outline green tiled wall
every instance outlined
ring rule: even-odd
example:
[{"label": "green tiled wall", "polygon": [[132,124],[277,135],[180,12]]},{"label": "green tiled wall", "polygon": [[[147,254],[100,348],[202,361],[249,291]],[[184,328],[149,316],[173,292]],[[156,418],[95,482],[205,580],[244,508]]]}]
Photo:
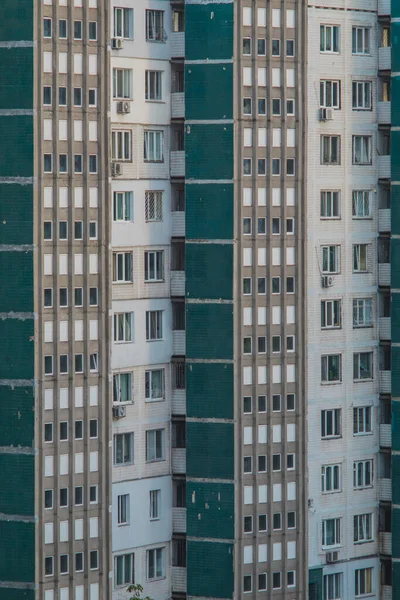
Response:
[{"label": "green tiled wall", "polygon": [[233,298],[233,273],[232,269],[233,255],[233,245],[229,244],[192,244],[188,243],[186,246],[186,272],[189,272],[191,276],[187,279],[186,290],[186,298],[228,300]]}]

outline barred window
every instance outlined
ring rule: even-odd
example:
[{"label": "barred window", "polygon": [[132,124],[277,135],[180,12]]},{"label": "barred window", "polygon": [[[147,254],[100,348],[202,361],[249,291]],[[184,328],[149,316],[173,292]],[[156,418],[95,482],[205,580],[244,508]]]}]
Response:
[{"label": "barred window", "polygon": [[145,191],[145,219],[147,222],[156,221],[163,221],[163,191]]}]

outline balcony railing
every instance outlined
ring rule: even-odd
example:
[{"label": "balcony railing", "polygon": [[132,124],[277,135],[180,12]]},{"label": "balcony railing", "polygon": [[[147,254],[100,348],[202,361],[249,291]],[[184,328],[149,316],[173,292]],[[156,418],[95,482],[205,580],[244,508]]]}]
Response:
[{"label": "balcony railing", "polygon": [[379,437],[381,447],[390,448],[392,444],[392,437],[391,424],[380,424],[380,439]]},{"label": "balcony railing", "polygon": [[385,46],[383,47],[379,47],[378,50],[378,66],[379,70],[390,70],[391,68],[391,47],[389,46]]},{"label": "balcony railing", "polygon": [[186,334],[185,330],[174,330],[172,333],[172,353],[178,356],[182,356],[186,354]]},{"label": "balcony railing", "polygon": [[389,478],[381,478],[379,481],[379,499],[380,501],[384,501],[391,502],[392,498],[392,480]]},{"label": "balcony railing", "polygon": [[391,159],[390,155],[384,154],[386,155],[378,155],[377,159],[378,177],[380,179],[390,179],[391,175]]},{"label": "balcony railing", "polygon": [[380,552],[381,554],[390,555],[392,554],[392,533],[390,532],[380,532],[379,535],[379,540]]},{"label": "balcony railing", "polygon": [[174,507],[172,510],[172,527],[174,533],[186,533],[186,508],[178,508]]},{"label": "balcony railing", "polygon": [[172,237],[185,237],[185,211],[174,211],[171,213],[172,227]]},{"label": "balcony railing", "polygon": [[378,124],[387,125],[391,123],[391,102],[389,101],[383,102],[383,101],[377,103],[377,112]]},{"label": "balcony railing", "polygon": [[391,12],[391,1],[389,0],[378,0],[378,16],[390,16]]},{"label": "balcony railing", "polygon": [[391,318],[389,317],[380,317],[379,320],[379,334],[380,340],[390,340],[391,338]]},{"label": "balcony railing", "polygon": [[170,36],[171,44],[171,56],[174,58],[184,58],[185,54],[185,32],[172,32]]},{"label": "balcony railing", "polygon": [[379,374],[379,378],[380,382],[379,389],[380,393],[389,394],[391,393],[391,370],[380,370]]},{"label": "balcony railing", "polygon": [[185,177],[185,150],[175,150],[170,152],[170,171],[171,177]]},{"label": "balcony railing", "polygon": [[184,118],[185,114],[185,100],[183,92],[175,92],[171,94],[171,116],[174,120],[174,118]]},{"label": "balcony railing", "polygon": [[386,208],[384,209],[379,209],[378,214],[378,229],[380,233],[390,232],[391,228],[391,210],[390,208]]},{"label": "balcony railing", "polygon": [[172,466],[172,470],[173,474],[186,474],[186,448],[172,448],[171,450]]},{"label": "balcony railing", "polygon": [[171,296],[185,296],[185,271],[171,271]]},{"label": "balcony railing", "polygon": [[382,585],[381,588],[380,600],[392,600],[392,586],[384,585]]},{"label": "balcony railing", "polygon": [[185,594],[187,585],[187,571],[185,567],[177,567],[173,566],[171,569],[172,591],[175,592],[181,592]]},{"label": "balcony railing", "polygon": [[390,263],[379,263],[378,266],[378,284],[381,286],[390,286],[391,282],[391,267]]}]

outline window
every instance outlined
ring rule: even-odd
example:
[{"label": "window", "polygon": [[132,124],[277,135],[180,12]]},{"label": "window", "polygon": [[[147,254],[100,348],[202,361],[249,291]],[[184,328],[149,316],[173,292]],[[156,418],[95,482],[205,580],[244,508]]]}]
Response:
[{"label": "window", "polygon": [[266,99],[264,98],[259,98],[258,101],[258,115],[261,116],[265,116],[266,114]]},{"label": "window", "polygon": [[362,488],[372,486],[373,480],[373,461],[372,459],[366,460],[354,462],[353,467],[353,484],[354,488]]},{"label": "window", "polygon": [[67,554],[61,554],[60,557],[60,574],[67,574],[69,571],[69,555]]},{"label": "window", "polygon": [[372,433],[372,406],[363,406],[359,407],[353,408],[353,435],[360,435]]},{"label": "window", "polygon": [[370,28],[366,27],[352,27],[352,54],[370,54]]},{"label": "window", "polygon": [[98,239],[97,238],[97,221],[90,221],[89,224],[89,239],[94,240]]},{"label": "window", "polygon": [[372,298],[364,298],[359,299],[353,299],[353,327],[367,327],[372,326]]},{"label": "window", "polygon": [[52,173],[52,154],[44,154],[43,160],[44,168],[44,173]]},{"label": "window", "polygon": [[75,571],[78,572],[82,572],[84,569],[84,557],[83,552],[77,552],[75,555]]},{"label": "window", "polygon": [[145,76],[145,100],[151,100],[162,101],[162,71],[146,71]]},{"label": "window", "polygon": [[369,513],[367,514],[355,515],[353,519],[354,527],[354,535],[353,539],[355,543],[368,542],[373,540],[373,514]]},{"label": "window", "polygon": [[336,273],[340,272],[340,246],[322,246],[322,273]]},{"label": "window", "polygon": [[320,106],[328,108],[340,109],[340,81],[326,80],[320,80]]},{"label": "window", "polygon": [[321,380],[323,383],[340,382],[341,380],[341,354],[336,354],[334,355],[326,355],[321,357]]},{"label": "window", "polygon": [[253,529],[253,517],[251,516],[244,516],[244,525],[243,527],[244,533],[252,533]]},{"label": "window", "polygon": [[281,582],[282,576],[281,572],[273,572],[273,580],[272,585],[273,583],[273,589],[280,589],[281,587]]},{"label": "window", "polygon": [[134,313],[130,312],[128,313],[118,313],[114,314],[114,342],[133,342],[133,335]]},{"label": "window", "polygon": [[113,98],[118,99],[132,99],[132,69],[113,68]]},{"label": "window", "polygon": [[163,336],[162,323],[162,317],[163,311],[158,310],[156,311],[146,311],[146,340],[149,341],[161,340]]},{"label": "window", "polygon": [[164,369],[153,369],[145,372],[145,397],[146,401],[163,400],[165,395],[165,386]]},{"label": "window", "polygon": [[363,352],[359,353],[353,353],[353,376],[354,380],[373,379],[373,352]]},{"label": "window", "polygon": [[49,509],[53,508],[53,490],[51,489],[47,489],[46,491],[45,489],[44,504],[45,509]]},{"label": "window", "polygon": [[321,302],[321,328],[341,328],[341,300],[325,300]]},{"label": "window", "polygon": [[67,37],[67,20],[65,19],[59,19],[59,38],[62,39],[66,39]]},{"label": "window", "polygon": [[252,113],[252,99],[250,98],[243,98],[243,114],[246,115],[251,115]]},{"label": "window", "polygon": [[44,358],[44,369],[45,375],[52,375],[53,373],[53,356],[49,355],[46,355]]},{"label": "window", "polygon": [[133,373],[119,373],[113,375],[113,403],[122,403],[133,402]]},{"label": "window", "polygon": [[97,22],[93,21],[90,21],[88,25],[88,36],[90,41],[96,41],[97,39]]},{"label": "window", "polygon": [[286,102],[286,111],[288,116],[294,116],[295,114],[295,100],[293,99],[288,99]]},{"label": "window", "polygon": [[353,247],[353,273],[363,273],[368,272],[368,254],[369,244],[354,244]]},{"label": "window", "polygon": [[134,438],[134,433],[125,433],[121,434],[114,434],[114,465],[133,464],[134,456],[133,448]]},{"label": "window", "polygon": [[79,40],[83,39],[82,38],[82,21],[78,20],[77,20],[73,22],[74,35],[74,39]]},{"label": "window", "polygon": [[161,500],[161,491],[162,490],[159,489],[155,490],[150,490],[149,497],[150,495],[150,520],[156,520],[160,518]]},{"label": "window", "polygon": [[93,287],[89,288],[89,302],[90,306],[97,306],[98,304],[98,288],[96,287]]},{"label": "window", "polygon": [[252,174],[252,159],[250,158],[244,158],[243,161],[243,174],[249,176]]},{"label": "window", "polygon": [[341,541],[341,523],[339,518],[332,519],[322,520],[322,547],[329,547],[339,545]]},{"label": "window", "polygon": [[352,106],[353,110],[372,110],[372,82],[368,81],[354,81],[352,84]]},{"label": "window", "polygon": [[322,493],[327,493],[341,491],[341,464],[335,465],[323,465],[321,468],[321,485]]},{"label": "window", "polygon": [[97,155],[89,155],[89,173],[96,174],[98,169],[98,164],[97,166],[98,161],[97,159]]},{"label": "window", "polygon": [[246,593],[252,592],[252,575],[244,575],[243,580],[243,592]]},{"label": "window", "polygon": [[144,131],[144,160],[147,162],[163,162],[163,131]]},{"label": "window", "polygon": [[133,221],[133,192],[114,192],[113,197],[113,220],[116,222],[129,222]]},{"label": "window", "polygon": [[355,596],[358,597],[369,594],[372,594],[373,589],[372,586],[372,576],[373,568],[372,567],[368,568],[359,569],[355,570]]},{"label": "window", "polygon": [[120,161],[131,161],[132,131],[122,131],[112,131],[112,159]]},{"label": "window", "polygon": [[114,252],[113,255],[113,282],[132,282],[133,280],[132,252]]},{"label": "window", "polygon": [[53,105],[52,104],[52,87],[48,86],[44,86],[43,89],[43,104],[49,106]]},{"label": "window", "polygon": [[129,523],[129,494],[125,494],[121,495],[118,495],[117,510],[117,519],[118,525],[125,525]]},{"label": "window", "polygon": [[154,579],[165,577],[165,548],[156,548],[147,551],[147,577],[149,580]]},{"label": "window", "polygon": [[147,222],[158,221],[163,221],[163,206],[162,201],[163,197],[163,191],[145,191],[145,219]]},{"label": "window", "polygon": [[52,36],[52,22],[51,18],[44,18],[43,21],[43,36],[46,38],[51,38]]},{"label": "window", "polygon": [[295,44],[294,40],[290,39],[289,39],[287,40],[286,41],[286,56],[289,57],[294,57],[295,53]]},{"label": "window", "polygon": [[83,158],[81,154],[78,154],[74,155],[74,172],[78,174],[82,173],[83,171]]},{"label": "window", "polygon": [[164,277],[164,251],[147,251],[144,256],[145,260],[145,281],[148,282],[163,281]]},{"label": "window", "polygon": [[146,40],[149,41],[159,42],[163,42],[166,38],[164,30],[164,12],[156,10],[146,10]]},{"label": "window", "polygon": [[83,505],[83,486],[75,486],[75,495],[74,502],[76,506],[80,506]]},{"label": "window", "polygon": [[280,116],[281,114],[281,99],[279,98],[273,98],[272,101],[272,114],[275,116]]},{"label": "window", "polygon": [[73,89],[73,100],[74,106],[82,106],[82,88],[80,87],[78,87]]},{"label": "window", "polygon": [[98,372],[98,352],[89,354],[89,368],[90,372]]},{"label": "window", "polygon": [[260,56],[265,56],[266,54],[266,40],[263,38],[258,38],[257,43],[257,55]]},{"label": "window", "polygon": [[372,165],[372,136],[353,136],[353,165]]},{"label": "window", "polygon": [[341,145],[341,140],[340,136],[332,135],[321,135],[321,164],[340,165],[341,159],[340,153]]},{"label": "window", "polygon": [[50,556],[46,556],[45,559],[45,576],[52,576],[54,573],[54,557]]},{"label": "window", "polygon": [[59,106],[66,106],[67,104],[67,88],[63,86],[62,86],[60,87],[59,88]]},{"label": "window", "polygon": [[354,190],[352,193],[352,214],[353,218],[367,218],[371,217],[371,192],[368,190]]},{"label": "window", "polygon": [[116,556],[115,555],[114,562],[114,580],[116,586],[125,586],[134,583],[134,554],[132,553]]},{"label": "window", "polygon": [[339,26],[327,25],[320,25],[320,51],[324,53],[338,53],[340,48],[339,47],[340,43],[339,36],[340,29]]},{"label": "window", "polygon": [[272,39],[272,56],[280,56],[280,40],[278,39]]},{"label": "window", "polygon": [[324,596],[324,600],[341,600],[342,598],[341,589],[342,591],[342,573],[332,573],[334,574],[324,575],[323,580]]},{"label": "window", "polygon": [[321,411],[321,438],[341,437],[341,409],[330,409]]},{"label": "window", "polygon": [[44,441],[47,442],[52,442],[53,440],[53,423],[45,423],[44,428]]},{"label": "window", "polygon": [[88,102],[89,106],[96,106],[97,104],[97,89],[93,88],[88,90]]},{"label": "window", "polygon": [[156,430],[152,430],[146,431],[146,461],[149,462],[161,460],[165,459],[164,453],[164,449],[165,429],[158,429]]},{"label": "window", "polygon": [[114,37],[118,38],[133,39],[133,9],[127,8],[114,8],[114,31],[113,33]]}]

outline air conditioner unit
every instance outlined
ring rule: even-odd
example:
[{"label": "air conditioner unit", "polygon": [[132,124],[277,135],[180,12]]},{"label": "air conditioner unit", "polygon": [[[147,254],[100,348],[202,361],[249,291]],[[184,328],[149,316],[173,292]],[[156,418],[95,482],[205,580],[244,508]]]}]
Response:
[{"label": "air conditioner unit", "polygon": [[322,286],[322,287],[327,288],[333,286],[334,280],[332,276],[324,276],[321,278]]},{"label": "air conditioner unit", "polygon": [[122,405],[117,405],[112,408],[113,418],[120,419],[118,418],[122,418],[126,416],[126,406]]},{"label": "air conditioner unit", "polygon": [[319,119],[321,122],[329,121],[333,120],[334,112],[332,108],[320,108]]},{"label": "air conditioner unit", "polygon": [[123,40],[119,38],[112,38],[111,41],[111,45],[112,49],[122,49],[123,47]]},{"label": "air conditioner unit", "polygon": [[127,101],[117,102],[117,113],[124,114],[130,113],[130,102]]},{"label": "air conditioner unit", "polygon": [[326,555],[326,563],[333,563],[338,561],[339,559],[339,552],[337,551],[335,552],[328,552]]},{"label": "air conditioner unit", "polygon": [[116,177],[122,175],[123,171],[123,167],[121,163],[113,162],[111,165],[111,173],[112,177]]}]

